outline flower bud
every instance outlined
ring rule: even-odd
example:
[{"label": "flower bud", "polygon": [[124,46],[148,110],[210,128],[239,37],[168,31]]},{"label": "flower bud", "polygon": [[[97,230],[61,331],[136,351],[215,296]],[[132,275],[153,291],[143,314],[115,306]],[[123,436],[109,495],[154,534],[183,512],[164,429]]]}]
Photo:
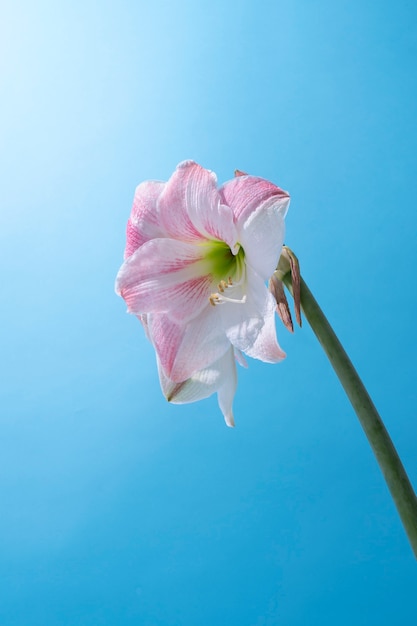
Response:
[{"label": "flower bud", "polygon": [[[277,301],[277,312],[287,329],[290,330],[290,328],[285,320],[287,320],[289,313],[288,307],[283,288],[284,277],[289,273],[291,274],[291,280],[296,320],[300,328],[302,324],[301,317],[301,312],[300,291],[301,281],[299,263],[297,258],[290,248],[284,245],[281,254],[276,271],[270,280],[269,285],[270,290]],[[291,333],[292,331],[292,320],[291,322]]]}]

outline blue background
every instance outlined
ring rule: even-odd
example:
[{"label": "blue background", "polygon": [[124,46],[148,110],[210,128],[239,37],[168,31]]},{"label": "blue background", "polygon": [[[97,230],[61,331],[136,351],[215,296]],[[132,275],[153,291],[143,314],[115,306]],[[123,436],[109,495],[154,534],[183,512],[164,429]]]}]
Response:
[{"label": "blue background", "polygon": [[417,619],[415,562],[383,479],[351,407],[307,323],[293,335],[278,326],[279,340],[289,357],[275,367],[252,361],[248,370],[239,369],[235,430],[226,428],[215,398],[185,407],[168,405],[160,393],[153,351],[135,317],[125,315],[125,303],[113,293],[114,279],[123,255],[125,226],[136,185],[147,178],[166,180],[180,160],[192,157],[227,181],[236,168],[270,179],[292,193],[286,241],[300,257],[303,274],[359,370],[384,419],[414,484],[417,480],[416,293],[417,8],[414,2],[270,0],[148,2],[91,0],[68,2],[5,0],[0,18],[0,117],[1,175],[0,255],[2,271],[0,465],[0,623],[9,626],[89,625],[194,626],[414,625]]}]

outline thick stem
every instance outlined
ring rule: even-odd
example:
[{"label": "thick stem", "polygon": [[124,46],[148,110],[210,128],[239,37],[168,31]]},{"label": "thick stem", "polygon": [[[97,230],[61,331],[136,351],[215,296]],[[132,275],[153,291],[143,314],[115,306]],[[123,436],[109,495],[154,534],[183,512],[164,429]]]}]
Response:
[{"label": "thick stem", "polygon": [[[417,559],[417,498],[396,450],[386,429],[370,397],[349,358],[311,292],[301,277],[301,306],[305,316],[321,344],[342,384],[363,428],[384,476],[407,534],[416,559]],[[283,281],[292,294],[292,286],[291,275],[288,271],[283,277]]]}]

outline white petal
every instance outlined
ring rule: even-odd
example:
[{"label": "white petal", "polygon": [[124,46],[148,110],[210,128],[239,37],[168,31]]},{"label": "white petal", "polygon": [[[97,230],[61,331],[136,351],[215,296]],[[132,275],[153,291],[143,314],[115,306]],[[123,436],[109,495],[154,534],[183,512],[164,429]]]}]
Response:
[{"label": "white petal", "polygon": [[224,416],[226,423],[229,427],[234,427],[235,423],[233,413],[233,401],[237,386],[237,377],[236,364],[234,356],[234,351],[230,350],[225,356],[222,361],[223,377],[223,383],[218,392],[218,400],[219,406]]},{"label": "white petal", "polygon": [[264,310],[264,323],[255,340],[252,346],[245,351],[247,355],[265,362],[271,363],[275,363],[284,359],[286,355],[279,345],[277,341],[275,321],[275,312],[276,308],[275,301],[272,295],[268,291],[266,306]]},{"label": "white petal", "polygon": [[242,351],[248,355],[266,362],[276,362],[283,359],[285,355],[277,343],[275,325],[275,300],[263,281],[251,267],[247,266],[246,297],[245,304],[225,303],[218,306],[222,319],[222,324],[228,338],[235,348]]},{"label": "white petal", "polygon": [[250,214],[246,221],[238,225],[239,233],[239,240],[245,252],[245,259],[247,263],[253,267],[262,279],[266,280],[270,278],[277,266],[284,241],[285,229],[285,224],[280,209],[281,200],[276,201],[272,198],[254,212]]}]

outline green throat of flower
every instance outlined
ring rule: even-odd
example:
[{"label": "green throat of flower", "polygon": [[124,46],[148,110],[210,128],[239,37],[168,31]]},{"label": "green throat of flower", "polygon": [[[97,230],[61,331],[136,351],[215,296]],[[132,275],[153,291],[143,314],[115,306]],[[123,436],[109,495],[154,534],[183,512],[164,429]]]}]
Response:
[{"label": "green throat of flower", "polygon": [[219,241],[220,242],[211,242],[210,249],[205,257],[205,261],[209,266],[211,274],[218,288],[218,292],[212,293],[209,298],[210,304],[214,306],[218,304],[227,302],[241,304],[246,303],[246,295],[241,292],[246,279],[245,254],[244,250],[240,244],[237,244],[238,250],[235,255],[227,244]]}]

